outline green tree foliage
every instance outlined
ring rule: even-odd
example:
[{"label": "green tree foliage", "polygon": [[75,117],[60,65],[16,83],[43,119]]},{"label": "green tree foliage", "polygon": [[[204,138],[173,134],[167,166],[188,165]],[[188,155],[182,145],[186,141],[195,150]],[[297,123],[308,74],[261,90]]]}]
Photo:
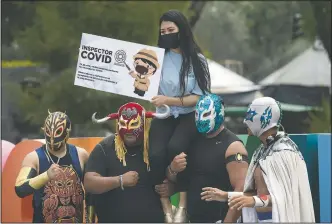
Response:
[{"label": "green tree foliage", "polygon": [[25,1],[25,3],[21,2],[11,1],[3,1],[1,4],[2,9],[1,12],[1,30],[2,28],[1,37],[1,44],[7,46],[11,45],[15,38],[15,34],[26,27],[32,24],[35,13],[35,6],[34,2]]},{"label": "green tree foliage", "polygon": [[49,63],[51,72],[58,72],[76,64],[79,46],[82,33],[88,33],[128,41],[151,45],[156,45],[158,33],[158,29],[159,18],[163,12],[173,8],[183,10],[188,7],[188,2],[175,2],[153,1],[149,2],[131,1],[49,1],[36,3],[36,14],[33,19],[33,24],[20,32],[16,32],[17,40],[20,46],[27,52],[29,57],[34,60]]},{"label": "green tree foliage", "polygon": [[317,26],[316,27],[319,38],[321,39],[325,48],[326,49],[329,56],[331,62],[331,1],[310,1],[312,7],[312,11],[314,15],[315,21]]},{"label": "green tree foliage", "polygon": [[312,133],[331,133],[331,109],[330,100],[328,99],[324,99],[322,102],[322,110],[314,111],[310,112],[309,115],[309,132]]},{"label": "green tree foliage", "polygon": [[[264,1],[235,1],[231,2],[227,1],[215,1],[208,3],[204,10],[200,20],[195,27],[195,33],[200,44],[207,50],[211,52],[212,56],[215,61],[222,62],[227,59],[242,61],[244,64],[244,75],[254,81],[258,81],[277,69],[302,52],[311,45],[316,33],[314,29],[315,22],[310,4],[305,4],[289,1],[282,2]],[[291,40],[292,34],[292,18],[294,14],[299,12],[305,15],[304,21],[305,37],[294,41]]]},{"label": "green tree foliage", "polygon": [[[24,120],[38,127],[42,125],[47,114],[47,110],[54,111],[66,111],[75,126],[82,127],[85,135],[94,135],[101,126],[92,124],[91,117],[94,112],[98,112],[97,117],[102,117],[112,112],[116,112],[120,105],[132,101],[140,103],[148,110],[154,110],[153,106],[148,102],[76,86],[74,86],[74,78],[78,52],[82,33],[88,33],[127,41],[156,46],[159,29],[159,17],[166,11],[170,9],[177,9],[187,14],[191,14],[187,10],[191,2],[183,1],[176,1],[172,2],[164,1],[107,1],[52,1],[48,2],[34,2],[34,12],[31,19],[32,23],[24,26],[24,28],[13,30],[14,39],[23,51],[28,55],[28,59],[44,63],[50,66],[50,74],[47,81],[42,83],[42,87],[37,89],[29,89],[25,94],[18,89],[15,96],[24,116]],[[18,7],[31,7],[31,3],[12,3]],[[111,126],[107,125],[105,127],[110,128],[114,122],[110,122]],[[82,132],[74,132],[78,135],[82,135]],[[31,132],[39,132],[40,130],[35,129]]]}]

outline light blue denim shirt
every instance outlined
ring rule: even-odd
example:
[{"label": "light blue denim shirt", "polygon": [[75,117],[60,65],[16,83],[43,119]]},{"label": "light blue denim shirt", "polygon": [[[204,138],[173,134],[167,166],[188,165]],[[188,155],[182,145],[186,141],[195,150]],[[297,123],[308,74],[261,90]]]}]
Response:
[{"label": "light blue denim shirt", "polygon": [[[182,55],[174,52],[170,50],[165,53],[162,69],[158,95],[162,95],[170,97],[179,97],[183,94],[180,88],[180,73],[182,62]],[[198,95],[203,95],[202,91],[198,85],[194,74],[192,68],[191,69],[187,79],[185,79],[185,83],[186,81],[184,96],[193,94]],[[174,116],[176,118],[181,114],[187,114],[195,110],[195,106],[188,107],[178,106],[170,106],[171,116]],[[157,112],[163,112],[163,108],[157,108]],[[202,57],[204,55],[199,55]]]}]

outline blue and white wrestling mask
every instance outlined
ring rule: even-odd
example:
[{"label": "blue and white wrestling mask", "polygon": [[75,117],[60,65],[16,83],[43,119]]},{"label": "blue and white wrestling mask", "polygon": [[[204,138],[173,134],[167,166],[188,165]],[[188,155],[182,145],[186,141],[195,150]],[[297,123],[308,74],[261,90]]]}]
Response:
[{"label": "blue and white wrestling mask", "polygon": [[244,124],[248,127],[253,135],[259,137],[265,132],[270,129],[274,127],[279,127],[282,117],[282,111],[279,102],[274,99],[270,97],[263,97],[254,100],[249,107],[244,120]]},{"label": "blue and white wrestling mask", "polygon": [[212,133],[216,131],[220,128],[224,121],[224,104],[221,98],[218,96],[214,94],[209,94],[201,96],[196,105],[195,121],[198,132],[202,133],[203,134],[207,134]]}]

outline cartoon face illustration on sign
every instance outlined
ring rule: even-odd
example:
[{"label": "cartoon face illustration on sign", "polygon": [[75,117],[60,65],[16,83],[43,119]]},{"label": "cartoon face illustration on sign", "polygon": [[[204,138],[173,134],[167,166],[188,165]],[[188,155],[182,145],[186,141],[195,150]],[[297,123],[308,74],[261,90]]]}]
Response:
[{"label": "cartoon face illustration on sign", "polygon": [[138,52],[138,53],[134,55],[134,71],[130,71],[129,74],[135,79],[134,86],[135,88],[134,93],[140,96],[144,96],[146,91],[148,91],[150,84],[150,82],[149,77],[150,77],[155,74],[155,73],[158,69],[160,67],[156,53],[151,50],[143,49]]}]

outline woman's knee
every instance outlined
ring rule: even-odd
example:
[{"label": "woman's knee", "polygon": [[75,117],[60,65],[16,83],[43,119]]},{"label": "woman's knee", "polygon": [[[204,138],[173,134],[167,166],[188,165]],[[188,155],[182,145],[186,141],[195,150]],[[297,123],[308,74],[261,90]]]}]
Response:
[{"label": "woman's knee", "polygon": [[150,164],[156,165],[161,164],[167,162],[167,157],[166,148],[165,150],[157,152],[155,151],[150,151],[149,154],[149,158]]},{"label": "woman's knee", "polygon": [[167,151],[169,155],[169,156],[172,160],[176,155],[178,155],[183,152],[186,153],[187,153],[192,143],[196,137],[196,133],[194,132],[190,132],[185,133],[175,133],[174,135],[169,142],[167,146]]},{"label": "woman's knee", "polygon": [[174,141],[170,141],[168,145],[167,146],[167,150],[169,159],[171,160],[177,155],[182,154],[180,153],[185,152],[186,154],[187,150],[186,147],[182,144],[178,142]]},{"label": "woman's knee", "polygon": [[190,113],[180,118],[181,119],[180,123],[176,128],[170,141],[167,147],[168,151],[172,158],[181,153],[182,152],[187,152],[189,147],[198,135],[198,132],[196,128],[195,119],[195,115],[194,113]]}]

